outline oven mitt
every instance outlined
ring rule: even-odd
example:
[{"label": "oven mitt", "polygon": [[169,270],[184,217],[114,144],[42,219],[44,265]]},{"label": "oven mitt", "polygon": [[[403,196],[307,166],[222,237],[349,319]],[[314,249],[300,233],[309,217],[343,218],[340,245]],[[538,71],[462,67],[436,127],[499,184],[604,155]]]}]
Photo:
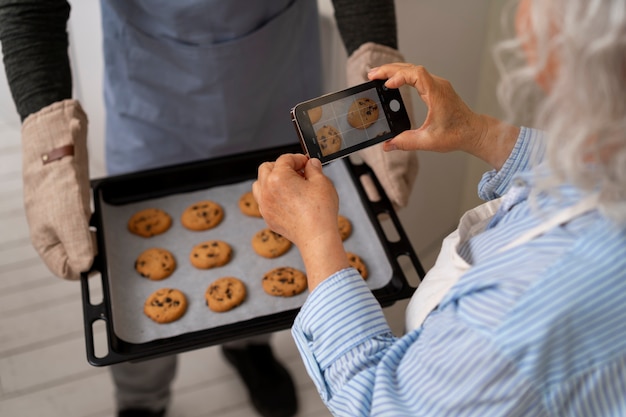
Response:
[{"label": "oven mitt", "polygon": [[[405,207],[408,203],[410,194],[418,172],[418,159],[415,151],[396,151],[384,152],[382,143],[362,150],[356,153],[373,171],[391,201],[396,208]],[[400,52],[387,46],[369,42],[362,45],[347,59],[347,80],[349,87],[369,81],[367,75],[371,69],[387,63],[404,62],[404,58]],[[410,86],[403,86],[400,90],[410,119],[413,115]],[[379,199],[378,194],[372,184],[365,183],[364,187],[371,200],[375,201]]]},{"label": "oven mitt", "polygon": [[95,253],[95,244],[92,238],[89,226],[90,212],[90,187],[88,167],[88,158],[86,142],[88,120],[79,103],[74,100],[65,100],[51,105],[27,117],[23,124],[22,131],[24,199],[26,213],[32,244],[47,266],[55,275],[67,279],[78,279],[81,272],[90,269]]}]

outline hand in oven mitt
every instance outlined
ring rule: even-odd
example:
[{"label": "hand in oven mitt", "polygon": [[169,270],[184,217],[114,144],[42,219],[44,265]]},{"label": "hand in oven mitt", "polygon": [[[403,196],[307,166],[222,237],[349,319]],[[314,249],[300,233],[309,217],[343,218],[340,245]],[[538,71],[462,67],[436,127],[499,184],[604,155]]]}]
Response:
[{"label": "hand in oven mitt", "polygon": [[90,208],[90,189],[86,140],[88,119],[76,100],[65,100],[53,104],[27,117],[22,128],[24,202],[31,240],[33,245],[50,270],[57,276],[67,279],[78,279],[81,272],[90,269],[95,253],[95,245],[89,228]]},{"label": "hand in oven mitt", "polygon": [[[418,159],[415,151],[397,151],[385,152],[381,143],[362,150],[357,153],[371,168],[394,206],[398,208],[406,206],[418,171]],[[395,49],[382,45],[370,42],[362,45],[347,59],[347,79],[349,87],[368,81],[367,73],[373,68],[385,64],[395,62],[404,62],[403,56]],[[403,86],[400,90],[410,119],[413,115],[413,109],[411,99],[410,90]],[[378,194],[373,186],[365,184],[366,192],[373,200],[377,199]]]}]

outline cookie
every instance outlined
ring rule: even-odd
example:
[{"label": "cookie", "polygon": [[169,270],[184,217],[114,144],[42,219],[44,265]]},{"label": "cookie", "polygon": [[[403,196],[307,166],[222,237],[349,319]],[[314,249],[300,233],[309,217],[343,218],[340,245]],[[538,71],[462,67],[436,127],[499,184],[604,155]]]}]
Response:
[{"label": "cookie", "polygon": [[135,269],[143,277],[153,280],[161,280],[170,276],[176,267],[176,262],[172,253],[165,249],[159,248],[150,248],[141,253],[135,261]]},{"label": "cookie", "polygon": [[272,231],[268,228],[260,231],[255,234],[252,239],[252,246],[255,252],[261,256],[268,258],[275,258],[284,254],[292,247],[292,243],[281,235]]},{"label": "cookie", "polygon": [[350,266],[355,268],[360,273],[364,280],[368,278],[368,270],[365,264],[361,258],[357,255],[353,253],[349,252],[347,252],[348,260]]},{"label": "cookie", "polygon": [[211,240],[200,243],[194,246],[189,257],[191,264],[195,267],[201,269],[207,269],[222,266],[229,262],[232,257],[232,249],[230,245],[223,241],[215,240]]},{"label": "cookie", "polygon": [[308,114],[311,124],[315,124],[316,123],[321,119],[322,113],[322,108],[323,107],[319,106],[308,110]]},{"label": "cookie", "polygon": [[349,124],[353,127],[359,129],[366,129],[376,122],[379,116],[379,108],[376,102],[369,98],[359,98],[352,103],[348,111],[347,119]]},{"label": "cookie", "polygon": [[269,271],[263,276],[262,283],[263,288],[266,293],[273,296],[291,297],[302,293],[307,287],[307,281],[306,276],[303,272],[291,267],[279,267]]},{"label": "cookie", "polygon": [[234,277],[224,277],[216,280],[210,284],[205,293],[205,298],[207,305],[212,311],[219,312],[226,312],[240,305],[246,299],[246,288],[244,283],[240,280]]},{"label": "cookie", "polygon": [[166,232],[170,227],[172,223],[172,219],[170,215],[161,209],[153,208],[149,208],[140,211],[132,215],[127,224],[129,232],[144,237],[149,237]]},{"label": "cookie", "polygon": [[187,300],[185,294],[178,290],[171,288],[161,288],[150,295],[146,300],[144,306],[144,312],[149,318],[158,323],[169,323],[179,319],[183,316],[187,309]]},{"label": "cookie", "polygon": [[240,197],[239,202],[239,207],[242,213],[248,216],[255,217],[262,217],[259,208],[258,204],[255,199],[253,195],[252,191],[250,191],[245,193]]},{"label": "cookie", "polygon": [[351,235],[352,231],[352,227],[351,223],[345,216],[339,215],[338,218],[338,227],[339,231],[342,241],[344,241]]},{"label": "cookie", "polygon": [[340,150],[342,145],[342,138],[340,133],[335,127],[328,125],[323,125],[316,133],[317,141],[321,150],[323,156],[325,156],[336,152]]},{"label": "cookie", "polygon": [[185,209],[181,216],[181,222],[183,226],[190,230],[197,231],[207,230],[215,227],[222,221],[224,214],[222,207],[218,203],[208,200],[204,200],[191,205]]}]

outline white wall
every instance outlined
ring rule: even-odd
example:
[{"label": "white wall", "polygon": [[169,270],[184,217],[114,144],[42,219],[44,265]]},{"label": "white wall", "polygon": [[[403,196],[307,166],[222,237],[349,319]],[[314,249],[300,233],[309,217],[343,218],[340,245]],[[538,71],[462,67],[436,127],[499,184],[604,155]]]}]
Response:
[{"label": "white wall", "polygon": [[[399,46],[408,61],[423,65],[430,71],[451,81],[462,98],[472,107],[489,109],[494,107],[491,93],[495,80],[489,63],[492,59],[486,49],[499,25],[499,0],[396,0],[399,32]],[[459,153],[442,154],[420,153],[420,172],[408,207],[399,213],[404,226],[418,254],[427,268],[431,265],[442,238],[456,226],[460,213],[476,203],[475,185],[485,167],[469,156]],[[104,175],[104,130],[102,94],[102,57],[99,4],[98,0],[72,1],[72,17],[70,21],[71,55],[74,73],[75,96],[82,101],[90,120],[90,162],[92,178]],[[331,47],[324,61],[334,75],[327,88],[343,88],[345,52],[337,37],[336,29],[325,20],[324,42]],[[0,80],[0,120],[19,127],[19,122],[2,73]],[[425,116],[425,108],[418,97],[414,94],[415,120],[421,122]],[[331,0],[319,0],[321,13],[332,17]]]}]

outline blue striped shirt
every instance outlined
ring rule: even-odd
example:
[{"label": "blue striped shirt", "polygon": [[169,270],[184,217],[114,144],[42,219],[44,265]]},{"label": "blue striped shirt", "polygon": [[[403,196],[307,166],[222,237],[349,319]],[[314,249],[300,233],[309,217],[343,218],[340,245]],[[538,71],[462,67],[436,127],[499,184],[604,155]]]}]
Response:
[{"label": "blue striped shirt", "polygon": [[461,278],[419,328],[401,337],[393,337],[379,305],[356,270],[350,268],[338,272],[323,282],[310,294],[295,321],[292,332],[306,367],[321,397],[333,414],[339,416],[508,416],[626,416],[626,227],[612,222],[595,210],[582,215],[520,246],[499,254],[497,250],[562,207],[570,206],[581,198],[581,193],[572,187],[562,186],[558,194],[540,195],[534,200],[527,199],[534,180],[529,171],[531,149],[542,148],[543,138],[539,131],[523,128],[510,158],[500,171],[485,174],[479,186],[479,194],[487,200],[505,194],[501,211],[484,231],[461,246],[459,252],[472,266]]}]

